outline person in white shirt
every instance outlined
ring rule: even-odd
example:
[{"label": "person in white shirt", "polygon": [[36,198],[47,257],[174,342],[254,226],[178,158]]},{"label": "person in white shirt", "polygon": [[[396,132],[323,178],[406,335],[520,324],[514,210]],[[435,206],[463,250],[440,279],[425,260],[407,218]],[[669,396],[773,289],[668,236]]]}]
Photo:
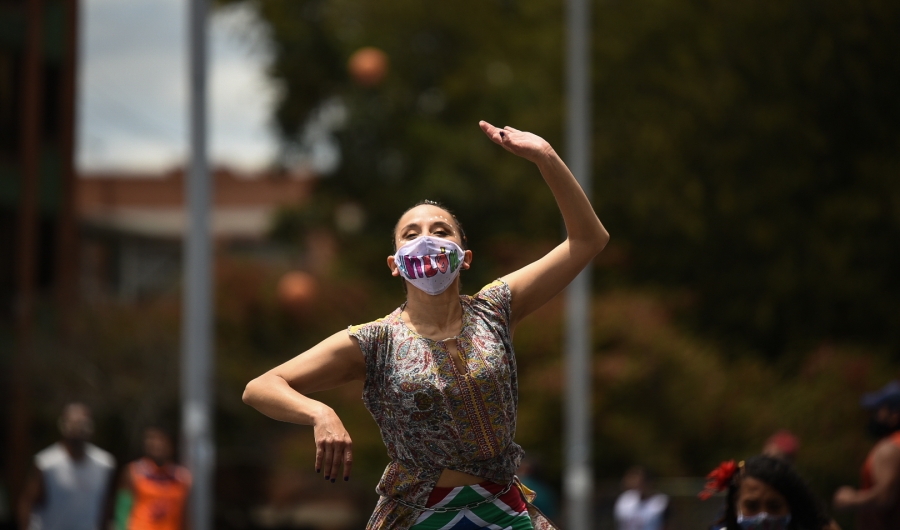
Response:
[{"label": "person in white shirt", "polygon": [[625,475],[622,482],[624,491],[617,500],[614,507],[614,516],[618,530],[669,530],[669,499],[667,495],[653,491],[651,481],[647,471],[641,467],[633,467]]},{"label": "person in white shirt", "polygon": [[113,473],[115,468],[115,460],[111,454],[88,442],[94,432],[91,410],[83,403],[70,403],[64,407],[59,423],[61,440],[37,454],[18,506],[19,528],[23,530],[100,530],[108,513]]}]

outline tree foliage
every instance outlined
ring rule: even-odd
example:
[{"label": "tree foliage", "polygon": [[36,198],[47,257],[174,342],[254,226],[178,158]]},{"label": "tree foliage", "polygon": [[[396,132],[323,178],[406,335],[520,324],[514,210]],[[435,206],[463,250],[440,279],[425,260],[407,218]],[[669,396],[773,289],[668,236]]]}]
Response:
[{"label": "tree foliage", "polygon": [[693,320],[696,327],[733,340],[740,339],[774,355],[801,343],[829,338],[899,346],[897,329],[899,256],[891,244],[900,234],[900,182],[895,177],[900,167],[900,106],[893,95],[900,86],[897,69],[891,66],[900,48],[900,10],[894,2],[860,1],[731,3],[686,1],[619,3],[603,8],[598,29],[598,176],[608,184],[601,203],[632,248],[633,260],[628,276],[636,281],[685,286],[697,295]]},{"label": "tree foliage", "polygon": [[[684,316],[698,331],[775,356],[827,338],[900,346],[898,328],[900,255],[894,249],[900,230],[900,189],[898,71],[893,64],[900,51],[900,6],[887,0],[768,0],[746,3],[706,0],[637,0],[594,5],[593,57],[595,205],[611,231],[618,250],[617,266],[602,276],[606,284],[654,285],[688,291],[693,301]],[[295,142],[312,110],[329,97],[340,96],[349,110],[349,124],[338,134],[343,155],[340,170],[321,185],[320,195],[364,205],[368,216],[365,234],[354,243],[382,258],[386,236],[402,209],[423,197],[449,202],[473,229],[475,250],[485,249],[490,273],[500,264],[490,251],[500,240],[524,241],[558,236],[559,221],[552,199],[534,169],[485,142],[475,125],[479,118],[544,134],[559,150],[562,118],[562,4],[545,0],[464,0],[450,3],[366,2],[359,0],[273,0],[258,3],[275,51],[270,73],[284,88],[275,116],[286,143]],[[360,47],[373,45],[385,50],[391,61],[389,77],[373,90],[355,85],[344,68],[349,55]]]}]

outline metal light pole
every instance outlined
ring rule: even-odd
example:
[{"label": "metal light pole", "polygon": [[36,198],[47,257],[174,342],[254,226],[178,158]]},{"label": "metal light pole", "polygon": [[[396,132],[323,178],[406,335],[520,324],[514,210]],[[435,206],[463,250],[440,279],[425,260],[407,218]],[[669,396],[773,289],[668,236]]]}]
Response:
[{"label": "metal light pole", "polygon": [[30,433],[32,408],[31,367],[30,360],[34,353],[38,261],[40,228],[39,219],[42,105],[44,52],[44,18],[45,8],[43,0],[28,0],[25,4],[26,21],[24,47],[21,65],[22,96],[20,106],[20,124],[21,176],[17,217],[15,259],[15,303],[14,308],[15,344],[10,356],[9,375],[9,406],[7,474],[8,486],[14,495],[19,494],[27,473],[27,455],[30,451]]},{"label": "metal light pole", "polygon": [[213,492],[214,446],[212,436],[212,376],[213,372],[212,337],[212,247],[210,229],[211,182],[207,160],[206,109],[207,49],[208,0],[190,0],[189,27],[190,65],[190,168],[185,180],[187,224],[183,250],[184,254],[181,385],[182,399],[182,425],[186,462],[193,476],[192,488],[189,508],[190,526],[193,530],[212,530]]},{"label": "metal light pole", "polygon": [[[566,308],[566,336],[565,343],[566,365],[565,461],[564,489],[566,526],[571,530],[588,530],[591,519],[590,509],[593,487],[591,464],[591,341],[590,336],[591,270],[589,265],[576,278],[567,289]],[[589,0],[567,0],[566,74],[567,98],[566,139],[568,164],[587,195],[591,196],[590,28],[591,15]]]}]

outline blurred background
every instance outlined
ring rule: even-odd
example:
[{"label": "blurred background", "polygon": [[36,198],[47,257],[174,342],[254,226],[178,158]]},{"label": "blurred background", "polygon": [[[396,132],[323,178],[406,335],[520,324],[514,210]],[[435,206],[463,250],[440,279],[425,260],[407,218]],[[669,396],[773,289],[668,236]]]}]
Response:
[{"label": "blurred background", "polygon": [[[796,465],[825,500],[842,484],[853,484],[870,445],[858,397],[900,375],[900,68],[900,4],[887,0],[706,0],[603,0],[592,3],[593,203],[613,239],[593,265],[593,438],[597,528],[608,528],[620,477],[636,463],[649,469],[673,500],[676,528],[697,528],[719,509],[694,502],[706,473],[723,460],[757,454],[771,433],[788,428],[800,441]],[[216,4],[210,26],[210,153],[214,180],[216,528],[360,528],[375,504],[374,487],[388,459],[376,427],[353,385],[317,396],[336,409],[355,440],[354,478],[347,484],[321,486],[315,481],[312,430],[273,422],[240,402],[247,381],[346,326],[383,316],[404,300],[401,286],[385,267],[393,225],[403,209],[424,198],[450,205],[467,229],[476,264],[462,278],[467,293],[543,254],[560,240],[561,221],[552,196],[534,167],[492,145],[477,128],[478,119],[537,132],[564,153],[564,24],[562,3],[548,0],[460,0],[453,2],[333,0],[244,0]],[[42,0],[0,0],[0,386],[0,523],[14,529],[13,507],[34,453],[58,439],[57,418],[64,403],[79,399],[94,408],[96,444],[114,454],[120,464],[139,456],[142,428],[155,421],[178,423],[184,178],[187,159],[187,5],[177,0]],[[562,300],[554,300],[516,331],[521,390],[517,440],[533,458],[550,496],[560,493],[562,457]]]}]

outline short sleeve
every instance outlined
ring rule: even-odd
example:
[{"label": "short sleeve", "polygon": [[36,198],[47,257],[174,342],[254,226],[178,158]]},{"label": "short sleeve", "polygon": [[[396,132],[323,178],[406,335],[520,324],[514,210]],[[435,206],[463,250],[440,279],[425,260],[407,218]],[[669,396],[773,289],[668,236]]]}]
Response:
[{"label": "short sleeve", "polygon": [[389,339],[388,326],[384,319],[379,319],[368,323],[348,326],[348,332],[350,336],[356,338],[365,360],[366,368],[366,376],[365,387],[368,388],[378,374],[383,372],[380,365],[384,362],[385,352],[389,345]]},{"label": "short sleeve", "polygon": [[501,280],[495,280],[481,289],[474,297],[476,301],[485,306],[492,312],[501,318],[508,325],[511,314],[511,291],[508,284]]}]

